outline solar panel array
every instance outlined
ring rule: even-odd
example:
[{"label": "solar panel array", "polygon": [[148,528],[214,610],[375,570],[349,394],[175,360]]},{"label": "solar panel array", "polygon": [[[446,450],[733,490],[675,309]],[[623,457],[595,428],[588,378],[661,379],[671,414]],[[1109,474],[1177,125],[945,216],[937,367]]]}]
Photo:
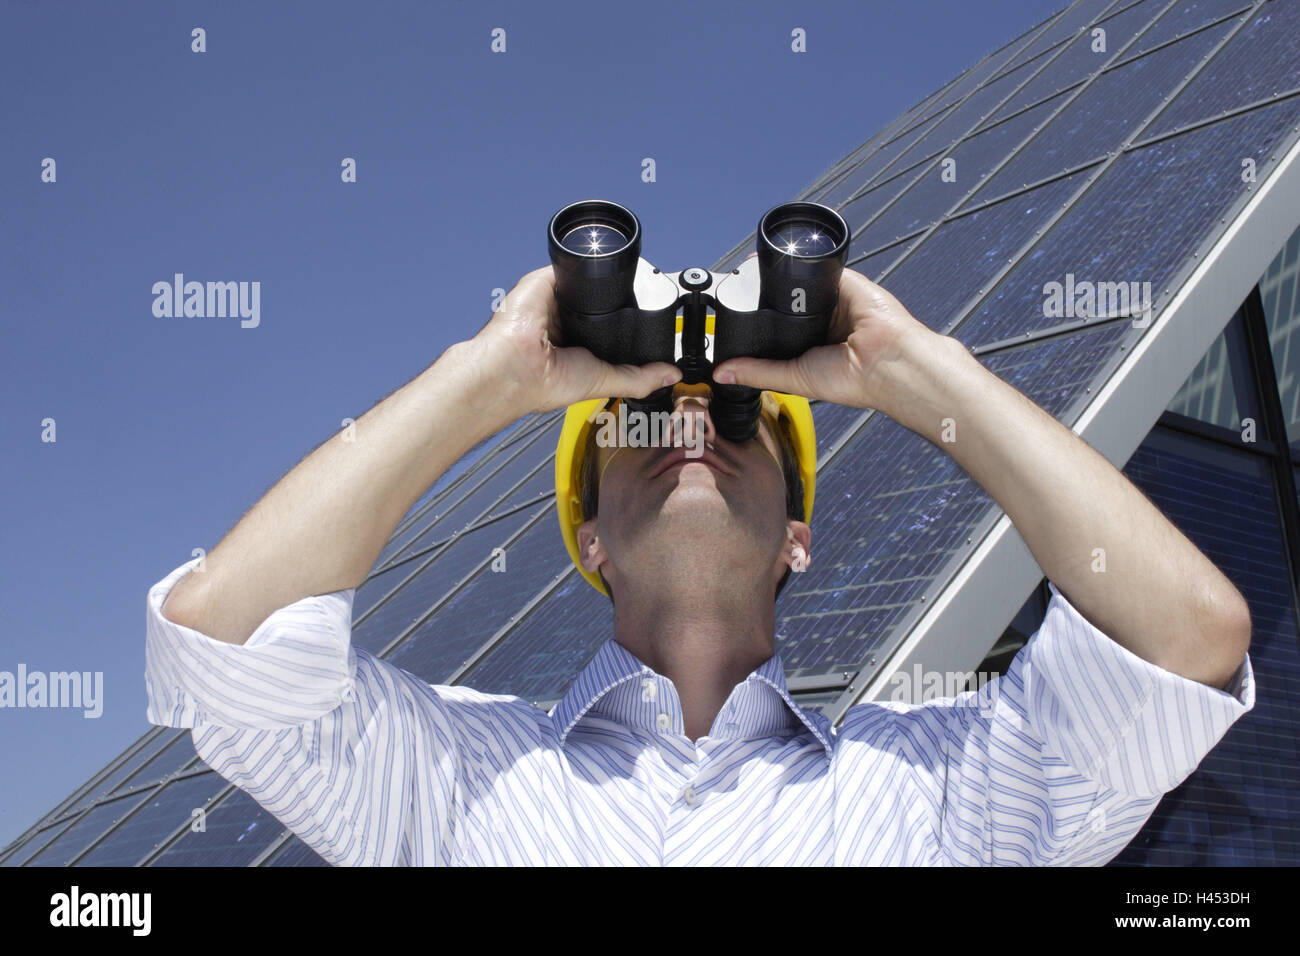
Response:
[{"label": "solar panel array", "polygon": [[[1142,333],[1127,313],[1065,319],[1045,317],[1044,286],[1071,273],[1090,280],[1151,282],[1156,312],[1177,292],[1195,259],[1232,221],[1254,187],[1242,179],[1243,160],[1254,160],[1261,180],[1296,137],[1300,102],[1300,4],[1257,0],[1079,0],[960,75],[837,164],[797,197],[834,205],[854,229],[849,266],[887,286],[920,320],[967,343],[987,366],[1065,422],[1070,421]],[[465,683],[485,692],[516,694],[544,705],[557,700],[613,627],[609,605],[570,568],[553,512],[553,453],[563,413],[531,416],[484,444],[438,483],[401,523],[354,602],[354,640],[431,683]],[[820,465],[812,569],[792,579],[777,607],[778,646],[793,687],[818,688],[803,701],[834,714],[838,691],[886,657],[1001,512],[948,455],[880,414],[815,403]],[[185,732],[154,730],[5,852],[3,865],[85,863],[305,865],[322,862],[255,803],[198,762]],[[1144,459],[1133,467],[1155,488],[1170,459]],[[714,270],[733,269],[753,247],[751,236],[716,264]],[[205,829],[190,827],[191,808],[207,808]],[[505,571],[492,566],[503,548]]]}]

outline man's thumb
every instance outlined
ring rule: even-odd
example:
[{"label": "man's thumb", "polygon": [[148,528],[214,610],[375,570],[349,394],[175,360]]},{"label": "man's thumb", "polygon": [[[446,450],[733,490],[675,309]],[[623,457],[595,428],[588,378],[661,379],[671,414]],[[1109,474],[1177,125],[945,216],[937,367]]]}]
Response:
[{"label": "man's thumb", "polygon": [[789,362],[766,359],[745,358],[727,360],[714,368],[713,379],[720,384],[737,384],[761,389],[785,392],[797,392],[789,366]]},{"label": "man's thumb", "polygon": [[675,384],[682,379],[682,372],[672,363],[656,362],[642,366],[628,365],[614,366],[615,372],[611,377],[605,392],[606,396],[617,397],[643,398],[665,385]]}]

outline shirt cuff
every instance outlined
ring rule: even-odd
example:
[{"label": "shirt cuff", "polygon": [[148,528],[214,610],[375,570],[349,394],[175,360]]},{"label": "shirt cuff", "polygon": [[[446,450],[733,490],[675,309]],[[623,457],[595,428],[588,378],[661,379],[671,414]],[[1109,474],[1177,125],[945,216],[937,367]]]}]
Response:
[{"label": "shirt cuff", "polygon": [[163,617],[161,608],[173,586],[203,559],[197,558],[177,568],[150,588],[147,595],[146,660],[147,720],[156,725],[191,728],[204,723],[240,729],[271,730],[301,726],[338,707],[353,694],[357,658],[351,643],[351,618],[354,588],[306,598],[270,613],[243,645],[226,643]]},{"label": "shirt cuff", "polygon": [[1254,707],[1255,687],[1252,665],[1247,654],[1226,691],[1174,674],[1135,655],[1091,624],[1049,580],[1052,596],[1042,625],[1020,653],[1029,715],[1047,746],[1080,774],[1113,790],[1137,797],[1154,797],[1172,790],[1188,777],[1236,720]]}]

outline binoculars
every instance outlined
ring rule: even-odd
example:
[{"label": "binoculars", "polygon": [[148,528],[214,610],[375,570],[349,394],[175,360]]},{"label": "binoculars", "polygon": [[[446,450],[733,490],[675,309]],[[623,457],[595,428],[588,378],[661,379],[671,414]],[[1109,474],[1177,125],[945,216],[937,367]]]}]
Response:
[{"label": "binoculars", "polygon": [[[756,255],[727,274],[693,266],[676,273],[663,272],[640,257],[641,230],[638,218],[624,206],[605,200],[585,200],[565,206],[549,220],[548,238],[563,345],[584,347],[606,363],[641,365],[662,360],[678,366],[685,384],[707,383],[711,389],[710,416],[718,435],[737,443],[755,436],[761,405],[761,390],[741,385],[714,383],[713,366],[735,356],[788,360],[825,343],[848,250],[850,230],[843,218],[827,205],[792,201],[772,208],[759,219]],[[673,386],[664,386],[642,399],[619,395],[633,412],[671,412]],[[711,351],[705,334],[708,309],[716,315]],[[682,313],[680,358],[677,354],[677,311]]]}]

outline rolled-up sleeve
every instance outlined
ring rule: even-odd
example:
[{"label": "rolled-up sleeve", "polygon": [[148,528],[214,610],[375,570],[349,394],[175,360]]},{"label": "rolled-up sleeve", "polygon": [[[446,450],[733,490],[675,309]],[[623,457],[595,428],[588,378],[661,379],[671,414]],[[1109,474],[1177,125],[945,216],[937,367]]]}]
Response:
[{"label": "rolled-up sleeve", "polygon": [[1084,776],[1113,791],[1135,797],[1159,797],[1184,781],[1237,720],[1254,707],[1255,689],[1252,665],[1247,655],[1224,691],[1173,673],[1144,660],[1106,636],[1077,611],[1050,581],[1052,597],[1043,625],[1018,656],[1030,717],[1049,748]]},{"label": "rolled-up sleeve", "polygon": [[461,750],[455,724],[436,688],[350,644],[353,589],[305,598],[271,613],[242,646],[223,642],[163,617],[161,609],[170,589],[197,564],[197,559],[180,567],[149,589],[147,600],[146,679],[148,721],[159,725],[191,728],[196,751],[217,773],[246,792],[328,861],[339,865],[436,864],[451,862]]},{"label": "rolled-up sleeve", "polygon": [[1013,660],[1006,674],[960,695],[913,706],[895,705],[887,718],[886,746],[900,758],[933,830],[940,862],[964,865],[1102,865],[1115,857],[1136,835],[1165,794],[1187,778],[1237,719],[1253,707],[1255,691],[1251,663],[1247,655],[1226,692],[1177,675],[1146,661],[1116,643],[1084,618],[1054,586],[1043,623]]},{"label": "rolled-up sleeve", "polygon": [[296,727],[332,711],[353,693],[357,659],[350,642],[353,589],[304,598],[269,615],[243,645],[222,642],[164,617],[161,610],[169,592],[201,559],[195,559],[172,572],[148,591],[146,659],[147,720],[158,725],[192,728],[203,722],[234,728],[268,730]]}]

